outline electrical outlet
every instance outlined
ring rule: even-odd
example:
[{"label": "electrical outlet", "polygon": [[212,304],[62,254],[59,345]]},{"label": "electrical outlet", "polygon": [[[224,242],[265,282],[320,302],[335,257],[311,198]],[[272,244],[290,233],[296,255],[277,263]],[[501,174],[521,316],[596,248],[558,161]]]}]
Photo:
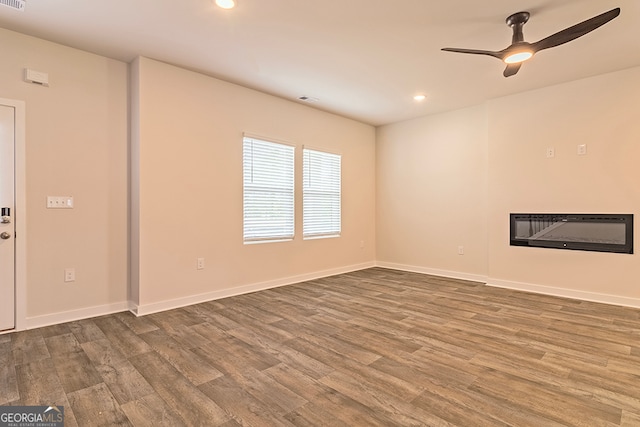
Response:
[{"label": "electrical outlet", "polygon": [[458,245],[458,254],[460,255],[464,255],[464,246],[460,245],[459,247]]},{"label": "electrical outlet", "polygon": [[205,267],[205,259],[203,258],[197,258],[197,269],[200,270],[204,269]]},{"label": "electrical outlet", "polygon": [[555,157],[555,149],[553,147],[550,147],[546,148],[546,156],[547,158],[551,158]]},{"label": "electrical outlet", "polygon": [[67,282],[71,282],[75,281],[75,269],[73,268],[65,268],[64,273],[64,281]]},{"label": "electrical outlet", "polygon": [[581,144],[577,146],[577,154],[580,155],[586,155],[587,153],[587,145],[585,144]]}]

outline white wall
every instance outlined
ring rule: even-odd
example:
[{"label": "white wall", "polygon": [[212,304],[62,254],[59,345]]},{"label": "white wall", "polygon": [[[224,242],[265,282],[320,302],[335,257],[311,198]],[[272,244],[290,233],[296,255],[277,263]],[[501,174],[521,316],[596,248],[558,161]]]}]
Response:
[{"label": "white wall", "polygon": [[[0,97],[26,101],[26,135],[27,277],[26,326],[45,324],[126,308],[128,275],[127,198],[127,64],[6,30],[0,29],[2,44],[2,59],[0,63]],[[53,210],[45,208],[47,195],[74,196],[75,206],[73,210]],[[28,67],[49,74],[50,88],[23,82],[24,69]],[[76,269],[76,282],[65,283],[63,272],[68,266]]]},{"label": "white wall", "polygon": [[[519,247],[509,246],[509,212],[606,213],[631,213],[640,216],[640,169],[636,166],[640,155],[638,112],[640,108],[640,67],[489,101],[482,106],[385,126],[378,129],[377,166],[378,170],[377,205],[378,262],[395,266],[409,266],[415,270],[463,276],[473,273],[485,278],[492,284],[601,301],[640,306],[640,267],[637,229],[634,255]],[[476,212],[474,230],[486,230],[486,234],[468,229],[470,212]],[[577,144],[587,144],[588,155],[577,156]],[[555,157],[549,160],[544,153],[547,147],[555,147]],[[465,255],[456,255],[456,246],[465,244]],[[465,224],[461,229],[453,224]]]},{"label": "white wall", "polygon": [[[132,246],[139,249],[132,259],[139,258],[139,271],[132,281],[132,298],[140,314],[193,302],[373,265],[375,258],[375,129],[371,126],[316,110],[300,104],[258,92],[146,58],[139,58],[132,68],[135,103],[138,107],[139,123],[134,123],[133,150],[139,152],[138,164],[133,167],[133,192],[139,192],[138,206],[133,205]],[[244,132],[296,144],[296,238],[290,242],[244,245],[242,237],[242,137]],[[301,239],[301,149],[303,145],[342,154],[342,237],[307,241]],[[205,257],[206,269],[196,270],[197,257]]]}]

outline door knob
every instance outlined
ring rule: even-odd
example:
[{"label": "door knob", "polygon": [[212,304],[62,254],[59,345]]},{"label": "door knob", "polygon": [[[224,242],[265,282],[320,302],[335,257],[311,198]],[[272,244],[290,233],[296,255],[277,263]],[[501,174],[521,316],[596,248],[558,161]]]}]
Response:
[{"label": "door knob", "polygon": [[1,234],[0,232],[0,239],[6,240],[10,238],[11,236],[10,234],[6,232],[2,232]]}]

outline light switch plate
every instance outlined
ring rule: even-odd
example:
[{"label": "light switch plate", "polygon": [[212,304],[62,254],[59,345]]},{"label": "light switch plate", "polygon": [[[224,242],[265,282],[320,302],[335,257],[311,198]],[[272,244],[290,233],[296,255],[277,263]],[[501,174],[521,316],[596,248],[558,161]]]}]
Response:
[{"label": "light switch plate", "polygon": [[73,196],[47,196],[47,209],[73,209]]}]

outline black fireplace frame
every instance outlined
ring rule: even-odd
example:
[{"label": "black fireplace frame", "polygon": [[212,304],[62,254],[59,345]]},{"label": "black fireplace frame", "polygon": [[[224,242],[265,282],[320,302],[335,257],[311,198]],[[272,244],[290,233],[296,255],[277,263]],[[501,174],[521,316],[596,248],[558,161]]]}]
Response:
[{"label": "black fireplace frame", "polygon": [[[633,214],[574,214],[510,213],[510,246],[522,246],[589,251],[608,252],[630,254],[634,254],[633,239],[634,241],[633,222]],[[624,243],[610,243],[564,240],[547,240],[540,238],[517,237],[516,233],[518,221],[528,221],[543,222],[551,224],[561,222],[577,222],[619,224],[624,224],[625,228],[625,236]]]}]

